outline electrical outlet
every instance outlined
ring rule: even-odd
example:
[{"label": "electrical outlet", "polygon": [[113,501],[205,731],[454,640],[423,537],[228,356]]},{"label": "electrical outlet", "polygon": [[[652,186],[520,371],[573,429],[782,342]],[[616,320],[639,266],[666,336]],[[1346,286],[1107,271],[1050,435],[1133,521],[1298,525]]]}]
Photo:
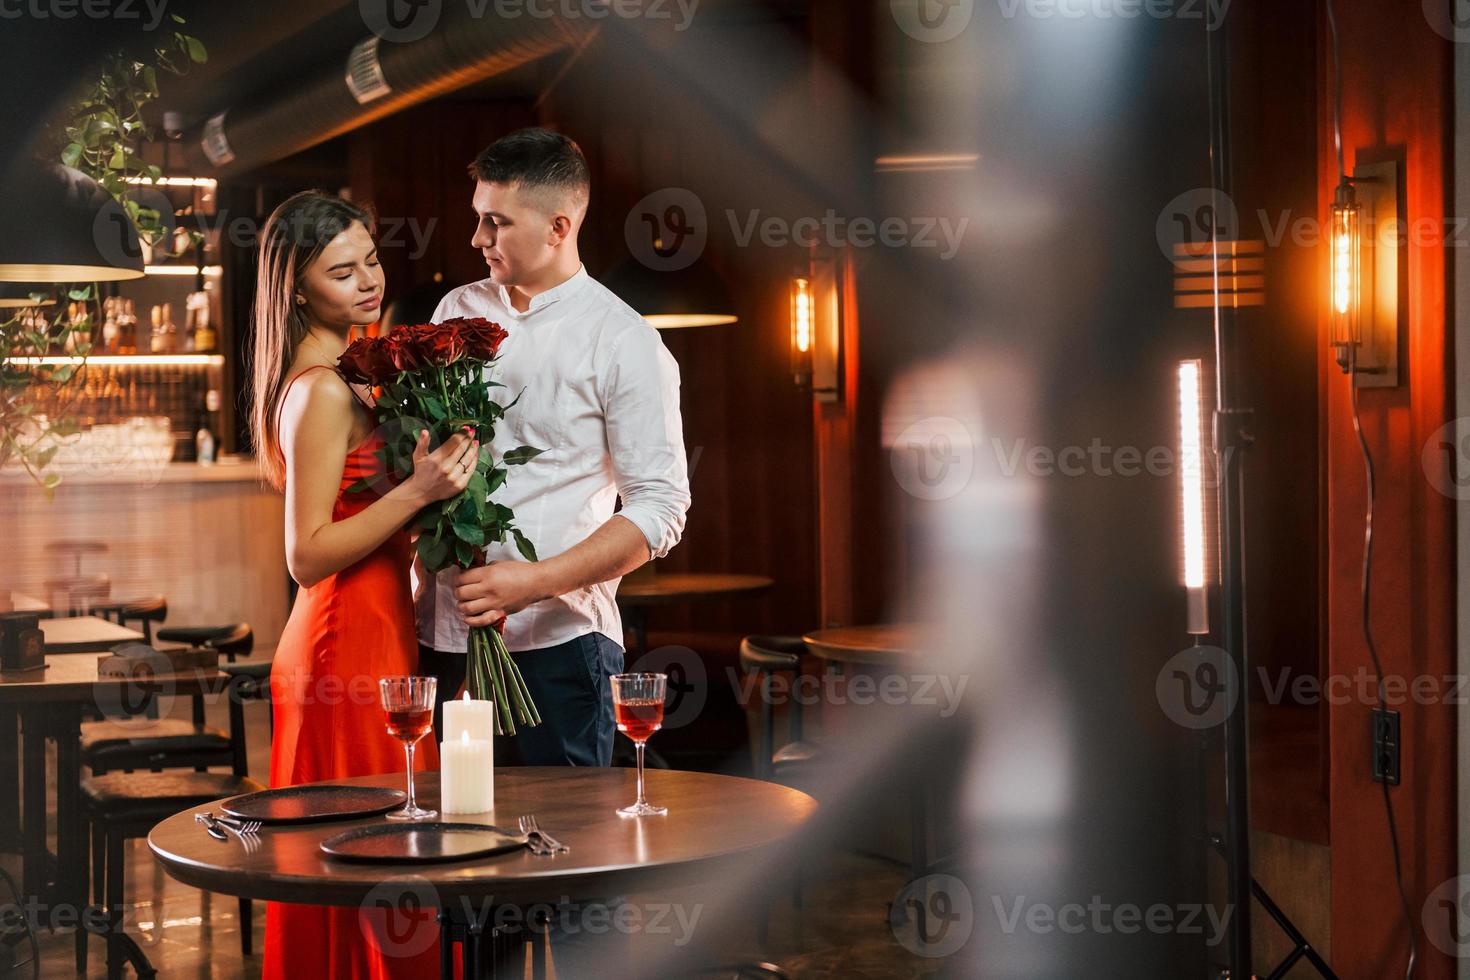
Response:
[{"label": "electrical outlet", "polygon": [[1396,711],[1375,707],[1370,716],[1372,732],[1372,779],[1376,782],[1386,782],[1390,785],[1398,785],[1400,781],[1401,748],[1400,733],[1400,714]]}]

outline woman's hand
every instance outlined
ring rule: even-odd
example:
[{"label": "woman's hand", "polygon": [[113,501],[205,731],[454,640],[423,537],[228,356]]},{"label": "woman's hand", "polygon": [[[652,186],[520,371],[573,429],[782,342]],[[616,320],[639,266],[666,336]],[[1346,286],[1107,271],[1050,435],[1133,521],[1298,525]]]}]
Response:
[{"label": "woman's hand", "polygon": [[424,505],[454,497],[464,490],[475,471],[480,443],[463,432],[457,433],[432,453],[428,450],[429,432],[425,429],[420,432],[413,454],[413,473],[398,489]]}]

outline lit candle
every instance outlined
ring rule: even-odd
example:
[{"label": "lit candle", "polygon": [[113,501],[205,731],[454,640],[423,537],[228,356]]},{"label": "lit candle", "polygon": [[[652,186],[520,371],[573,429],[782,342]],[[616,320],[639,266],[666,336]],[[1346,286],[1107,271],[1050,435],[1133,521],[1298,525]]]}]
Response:
[{"label": "lit candle", "polygon": [[447,742],[458,741],[462,733],[468,732],[470,739],[492,741],[495,731],[494,703],[488,700],[472,700],[467,690],[462,699],[447,701],[444,706],[442,739]]},{"label": "lit candle", "polygon": [[486,739],[472,739],[468,730],[461,730],[458,740],[445,740],[441,745],[441,791],[440,810],[446,814],[469,813],[482,813],[492,810],[494,806],[493,765],[493,743]]}]

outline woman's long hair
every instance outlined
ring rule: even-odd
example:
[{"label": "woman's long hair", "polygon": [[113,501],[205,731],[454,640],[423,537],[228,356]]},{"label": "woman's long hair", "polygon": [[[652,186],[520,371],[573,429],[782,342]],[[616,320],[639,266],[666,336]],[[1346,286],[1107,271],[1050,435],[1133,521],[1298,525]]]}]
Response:
[{"label": "woman's long hair", "polygon": [[304,191],[285,200],[269,217],[260,236],[253,323],[251,433],[254,450],[264,478],[278,490],[284,487],[285,463],[279,444],[279,400],[288,373],[310,324],[304,306],[295,302],[299,279],[329,242],[358,222],[372,234],[375,230],[371,212],[337,196],[318,191]]}]

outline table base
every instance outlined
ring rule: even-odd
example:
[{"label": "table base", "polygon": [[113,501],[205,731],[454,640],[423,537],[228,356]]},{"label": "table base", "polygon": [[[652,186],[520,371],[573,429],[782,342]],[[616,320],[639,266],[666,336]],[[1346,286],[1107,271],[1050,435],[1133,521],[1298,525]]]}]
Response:
[{"label": "table base", "polygon": [[454,980],[456,955],[462,968],[463,980],[496,980],[500,978],[521,978],[524,971],[524,944],[529,943],[532,954],[532,980],[544,980],[547,976],[545,934],[519,927],[514,930],[485,925],[500,918],[494,911],[486,918],[467,915],[463,908],[440,908],[437,917],[440,931],[440,980]]}]

